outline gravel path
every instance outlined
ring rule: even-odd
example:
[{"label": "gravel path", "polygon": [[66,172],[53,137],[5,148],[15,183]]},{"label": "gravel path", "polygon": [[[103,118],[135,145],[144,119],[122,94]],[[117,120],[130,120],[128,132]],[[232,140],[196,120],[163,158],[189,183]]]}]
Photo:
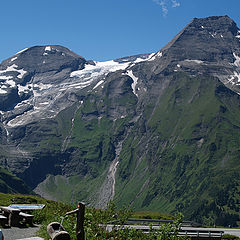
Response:
[{"label": "gravel path", "polygon": [[14,240],[28,238],[36,236],[36,232],[39,230],[40,226],[36,225],[34,227],[20,228],[17,227],[5,228],[2,229],[3,235],[4,233],[5,240]]}]

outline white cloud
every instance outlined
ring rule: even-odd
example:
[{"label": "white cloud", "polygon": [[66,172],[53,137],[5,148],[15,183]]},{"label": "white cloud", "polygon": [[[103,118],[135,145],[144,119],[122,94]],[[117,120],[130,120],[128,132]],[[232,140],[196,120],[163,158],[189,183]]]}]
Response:
[{"label": "white cloud", "polygon": [[172,0],[172,7],[175,8],[180,6],[180,3],[175,0]]},{"label": "white cloud", "polygon": [[168,14],[168,10],[166,2],[166,0],[153,0],[155,3],[161,6],[163,14],[163,16],[166,16]]},{"label": "white cloud", "polygon": [[163,15],[165,18],[168,13],[168,8],[171,7],[175,8],[180,6],[180,3],[176,0],[153,0],[153,2],[154,2],[160,6],[161,6]]}]

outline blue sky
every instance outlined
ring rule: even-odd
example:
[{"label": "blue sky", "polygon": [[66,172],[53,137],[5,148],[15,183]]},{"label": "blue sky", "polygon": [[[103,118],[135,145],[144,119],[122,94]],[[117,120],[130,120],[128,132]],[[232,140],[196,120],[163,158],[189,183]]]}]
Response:
[{"label": "blue sky", "polygon": [[186,25],[195,17],[204,17],[216,15],[227,15],[234,19],[234,20],[240,28],[240,0],[83,0],[1,0],[0,11],[0,27],[1,31],[0,44],[0,62],[5,59],[12,56],[17,52],[25,48],[37,45],[62,45],[69,48],[78,54],[88,59],[103,61],[143,53],[149,53],[158,51],[169,41]]}]

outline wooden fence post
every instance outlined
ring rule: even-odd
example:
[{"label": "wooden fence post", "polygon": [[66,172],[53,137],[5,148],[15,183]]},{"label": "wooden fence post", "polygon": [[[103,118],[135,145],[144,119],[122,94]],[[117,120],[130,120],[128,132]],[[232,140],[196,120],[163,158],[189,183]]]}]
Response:
[{"label": "wooden fence post", "polygon": [[76,230],[77,240],[85,240],[84,225],[84,219],[85,211],[85,207],[84,203],[80,202],[78,204],[77,219],[77,223]]}]

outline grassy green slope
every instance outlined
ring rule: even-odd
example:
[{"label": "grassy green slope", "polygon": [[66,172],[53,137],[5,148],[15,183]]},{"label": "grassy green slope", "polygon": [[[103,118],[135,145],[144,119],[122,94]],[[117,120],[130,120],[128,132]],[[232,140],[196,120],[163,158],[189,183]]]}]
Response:
[{"label": "grassy green slope", "polygon": [[0,168],[0,192],[5,193],[21,193],[26,194],[31,192],[29,187],[19,178],[14,175],[5,169],[1,167]]},{"label": "grassy green slope", "polygon": [[[129,203],[129,199],[133,199],[131,205],[138,209],[148,209],[168,212],[181,211],[189,218],[209,224],[224,225],[228,224],[235,225],[238,220],[238,204],[240,200],[239,150],[240,136],[240,99],[238,95],[229,90],[216,79],[208,77],[189,77],[184,74],[175,74],[169,86],[156,104],[150,102],[145,109],[145,118],[136,125],[125,144],[122,152],[118,175],[116,201],[120,204]],[[145,138],[138,132],[145,127]]]},{"label": "grassy green slope", "polygon": [[[161,80],[156,75],[148,87],[148,93],[141,104],[137,103],[131,88],[131,81],[125,76],[112,79],[100,95],[87,94],[83,97],[83,103],[61,113],[47,127],[51,129],[48,133],[49,138],[45,138],[40,142],[43,149],[59,152],[66,136],[70,139],[63,153],[55,157],[53,164],[62,164],[64,177],[60,176],[58,171],[54,176],[50,175],[41,186],[42,191],[57,199],[67,202],[75,202],[79,200],[94,203],[105,178],[110,164],[115,156],[114,146],[125,138],[120,156],[120,164],[117,172],[116,191],[115,200],[118,206],[129,204],[137,210],[157,210],[162,212],[173,213],[177,211],[183,212],[187,218],[208,224],[229,225],[236,225],[239,217],[237,206],[240,200],[239,189],[240,180],[239,171],[240,113],[240,99],[238,95],[231,91],[216,79],[208,76],[192,77],[183,73],[174,73],[168,76],[169,84],[155,100],[152,96],[151,91],[156,93],[156,86],[161,90]],[[131,120],[135,117],[135,110],[143,112],[135,124]]]},{"label": "grassy green slope", "polygon": [[[55,176],[51,175],[40,185],[41,190],[52,198],[68,202],[75,202],[78,200],[83,200],[87,202],[95,203],[100,189],[106,177],[109,166],[115,157],[115,149],[114,145],[121,139],[127,125],[129,125],[129,120],[133,117],[128,115],[124,118],[115,118],[109,117],[109,111],[119,108],[123,111],[131,111],[135,105],[136,99],[131,89],[131,82],[128,78],[121,76],[126,79],[122,86],[118,86],[120,90],[120,94],[111,95],[114,91],[111,90],[114,84],[120,84],[117,79],[109,83],[105,88],[102,96],[90,94],[86,94],[83,101],[70,117],[74,118],[72,128],[67,124],[67,130],[64,136],[69,135],[70,141],[65,150],[66,158],[64,171],[65,177],[59,175]],[[70,116],[64,110],[57,118],[58,123],[65,122],[64,117],[66,115]]]},{"label": "grassy green slope", "polygon": [[99,111],[98,106],[94,103],[90,104],[87,99],[85,103],[79,108],[74,117],[74,123],[72,131],[71,140],[67,147],[66,152],[69,153],[66,160],[67,164],[65,168],[65,173],[66,177],[59,176],[49,176],[45,182],[41,186],[41,191],[43,191],[53,198],[67,202],[75,202],[80,199],[87,201],[94,201],[95,196],[103,181],[108,167],[115,154],[111,134],[113,122],[104,117],[98,120],[98,113],[93,111]]}]

